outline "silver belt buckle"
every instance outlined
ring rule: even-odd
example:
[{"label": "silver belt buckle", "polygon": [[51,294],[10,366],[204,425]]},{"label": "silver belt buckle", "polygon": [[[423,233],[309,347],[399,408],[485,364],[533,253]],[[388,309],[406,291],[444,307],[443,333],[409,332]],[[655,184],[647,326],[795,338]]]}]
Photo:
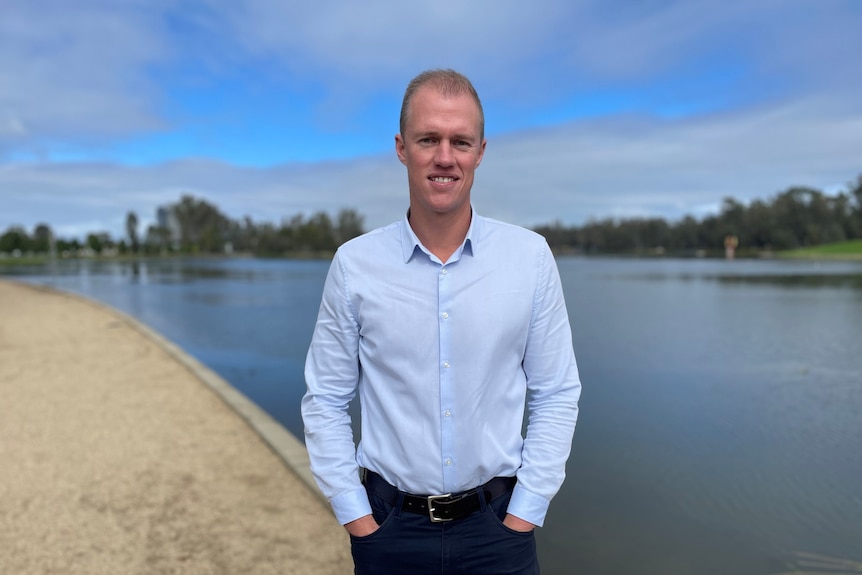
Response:
[{"label": "silver belt buckle", "polygon": [[435,523],[452,521],[452,518],[439,518],[434,515],[435,507],[434,509],[433,503],[435,500],[444,499],[451,497],[451,493],[446,493],[448,494],[428,496],[427,498],[428,508],[428,512],[430,520]]}]

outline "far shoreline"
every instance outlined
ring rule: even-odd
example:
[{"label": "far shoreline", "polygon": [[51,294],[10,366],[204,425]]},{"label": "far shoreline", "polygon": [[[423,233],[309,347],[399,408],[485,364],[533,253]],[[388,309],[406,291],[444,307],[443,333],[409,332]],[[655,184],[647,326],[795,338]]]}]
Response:
[{"label": "far shoreline", "polygon": [[[238,252],[227,254],[199,253],[181,253],[134,255],[130,254],[53,257],[47,254],[31,254],[13,255],[0,252],[0,268],[11,266],[37,266],[61,262],[84,261],[107,262],[137,262],[166,261],[181,259],[241,260],[246,259],[273,260],[326,261],[333,259],[334,251],[299,251],[281,254],[256,254],[248,252]],[[836,244],[828,244],[814,247],[780,251],[759,251],[741,250],[731,259],[742,260],[839,261],[853,262],[862,260],[862,239]],[[667,252],[659,247],[638,252],[588,252],[563,246],[552,246],[553,253],[558,257],[633,259],[719,260],[727,259],[723,250],[699,250],[687,252]]]}]

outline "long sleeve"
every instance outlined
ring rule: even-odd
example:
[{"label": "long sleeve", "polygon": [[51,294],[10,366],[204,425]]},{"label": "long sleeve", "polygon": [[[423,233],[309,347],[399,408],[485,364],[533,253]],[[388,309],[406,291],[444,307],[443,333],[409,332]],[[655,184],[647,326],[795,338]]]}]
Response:
[{"label": "long sleeve", "polygon": [[306,446],[308,450],[313,474],[324,495],[330,500],[337,519],[343,524],[371,513],[366,493],[359,479],[355,447],[348,407],[356,392],[359,379],[359,326],[350,307],[345,274],[337,253],[332,263],[326,280],[317,323],[307,357],[305,369],[307,392],[302,401],[301,406],[305,429]]},{"label": "long sleeve", "polygon": [[530,325],[523,365],[527,380],[528,425],[522,453],[522,464],[517,474],[518,482],[508,509],[509,513],[537,525],[542,525],[551,499],[559,489],[565,477],[565,465],[571,450],[571,442],[577,418],[581,385],[572,345],[571,330],[558,271],[550,250],[545,244],[542,254],[540,269],[541,277],[535,299],[533,316]]}]

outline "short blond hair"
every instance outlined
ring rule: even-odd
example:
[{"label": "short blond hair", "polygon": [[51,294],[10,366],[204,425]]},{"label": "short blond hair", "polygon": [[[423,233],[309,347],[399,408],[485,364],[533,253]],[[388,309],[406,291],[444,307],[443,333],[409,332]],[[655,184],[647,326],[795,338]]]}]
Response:
[{"label": "short blond hair", "polygon": [[484,140],[484,112],[477,92],[467,77],[451,69],[434,69],[422,72],[410,81],[405,91],[400,114],[400,133],[404,138],[406,125],[408,120],[410,104],[415,94],[421,87],[428,86],[432,87],[444,96],[451,97],[466,94],[473,98],[479,113],[479,124],[480,140]]}]

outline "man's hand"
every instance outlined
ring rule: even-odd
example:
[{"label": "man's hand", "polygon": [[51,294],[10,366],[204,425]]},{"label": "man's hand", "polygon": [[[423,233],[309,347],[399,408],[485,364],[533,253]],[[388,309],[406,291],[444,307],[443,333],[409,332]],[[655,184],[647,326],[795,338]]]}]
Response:
[{"label": "man's hand", "polygon": [[537,526],[513,515],[507,514],[503,522],[505,526],[515,531],[522,532],[530,532]]},{"label": "man's hand", "polygon": [[364,537],[370,535],[376,531],[379,527],[372,515],[367,515],[343,525],[351,536],[358,537]]}]

